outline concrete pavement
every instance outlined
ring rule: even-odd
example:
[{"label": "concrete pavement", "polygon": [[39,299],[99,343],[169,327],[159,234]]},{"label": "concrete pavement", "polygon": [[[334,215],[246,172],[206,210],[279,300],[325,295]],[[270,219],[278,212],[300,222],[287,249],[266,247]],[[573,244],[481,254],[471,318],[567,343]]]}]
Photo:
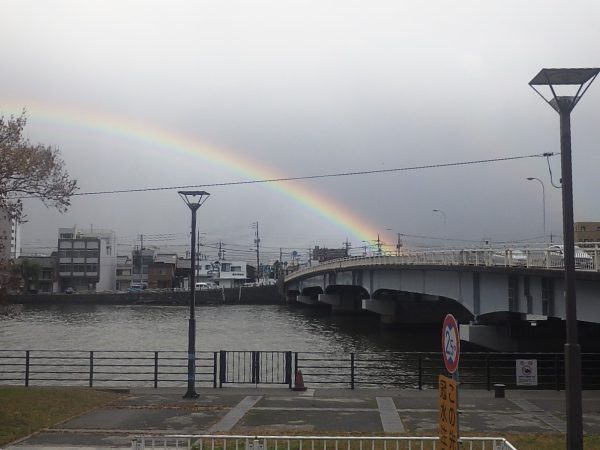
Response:
[{"label": "concrete pavement", "polygon": [[[245,435],[286,434],[327,434],[332,435],[350,433],[435,435],[437,431],[437,391],[378,389],[360,390],[338,389],[310,389],[304,392],[296,392],[283,388],[229,388],[223,389],[197,388],[200,397],[196,400],[182,400],[183,388],[133,389],[121,400],[50,428],[12,445],[8,448],[15,450],[52,450],[56,448],[85,448],[130,447],[132,437],[136,435],[179,434],[241,434]],[[528,390],[507,391],[505,399],[495,399],[493,391],[465,390],[460,391],[460,432],[501,435],[522,432],[563,433],[566,427],[564,392]],[[600,434],[600,391],[585,391],[583,402],[584,429],[586,433]]]}]

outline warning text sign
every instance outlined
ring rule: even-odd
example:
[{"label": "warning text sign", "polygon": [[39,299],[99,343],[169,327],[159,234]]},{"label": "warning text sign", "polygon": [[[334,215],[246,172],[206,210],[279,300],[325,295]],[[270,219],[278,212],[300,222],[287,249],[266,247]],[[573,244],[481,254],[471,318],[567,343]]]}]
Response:
[{"label": "warning text sign", "polygon": [[440,450],[458,450],[459,431],[458,410],[458,383],[450,378],[440,375],[439,378],[439,389],[438,393],[439,409],[439,428]]}]

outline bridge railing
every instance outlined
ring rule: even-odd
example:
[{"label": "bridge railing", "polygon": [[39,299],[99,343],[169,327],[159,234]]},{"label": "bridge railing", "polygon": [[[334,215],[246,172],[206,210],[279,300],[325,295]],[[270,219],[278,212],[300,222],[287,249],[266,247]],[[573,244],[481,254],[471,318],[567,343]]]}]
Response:
[{"label": "bridge railing", "polygon": [[[196,382],[198,386],[219,388],[227,384],[231,386],[253,384],[259,385],[276,384],[292,387],[293,374],[298,370],[302,371],[304,383],[307,387],[357,388],[385,387],[423,389],[436,387],[438,375],[445,372],[440,352],[301,352],[281,351],[221,351],[217,352],[196,352]],[[0,385],[49,386],[130,387],[183,387],[187,385],[187,360],[185,351],[127,351],[35,350],[0,350]],[[564,355],[560,353],[490,353],[462,352],[461,357],[460,380],[464,387],[490,390],[497,382],[516,389],[516,364],[519,359],[536,360],[538,371],[538,389],[564,389]],[[582,358],[582,384],[585,389],[600,389],[600,353],[583,353]]]},{"label": "bridge railing", "polygon": [[[381,266],[424,265],[457,266],[512,267],[529,268],[556,269],[564,269],[564,259],[561,246],[554,246],[483,248],[436,250],[404,250],[398,255],[354,256],[327,261],[311,267],[303,267],[296,271],[285,276],[286,281],[330,269],[340,269]],[[576,247],[575,256],[576,271],[600,271],[600,244],[581,243]]]}]

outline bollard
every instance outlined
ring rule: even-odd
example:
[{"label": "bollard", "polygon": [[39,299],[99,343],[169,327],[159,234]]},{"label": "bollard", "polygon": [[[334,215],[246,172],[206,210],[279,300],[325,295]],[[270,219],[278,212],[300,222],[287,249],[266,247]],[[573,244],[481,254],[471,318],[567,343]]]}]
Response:
[{"label": "bollard", "polygon": [[507,387],[503,384],[494,384],[494,390],[495,398],[505,398],[505,387]]}]

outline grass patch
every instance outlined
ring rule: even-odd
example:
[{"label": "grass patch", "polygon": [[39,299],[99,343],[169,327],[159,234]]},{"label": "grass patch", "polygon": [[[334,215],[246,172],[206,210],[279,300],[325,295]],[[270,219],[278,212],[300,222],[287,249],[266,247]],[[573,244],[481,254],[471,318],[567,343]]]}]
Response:
[{"label": "grass patch", "polygon": [[107,404],[120,397],[119,395],[111,392],[103,392],[84,388],[80,388],[0,387],[0,447],[19,438],[55,424],[99,406]]},{"label": "grass patch", "polygon": [[[504,437],[519,450],[537,450],[541,449],[546,450],[564,450],[566,447],[566,440],[564,435],[556,433],[529,433],[525,434],[511,434]],[[583,439],[584,445],[584,449],[600,449],[600,435],[585,435]]]}]

